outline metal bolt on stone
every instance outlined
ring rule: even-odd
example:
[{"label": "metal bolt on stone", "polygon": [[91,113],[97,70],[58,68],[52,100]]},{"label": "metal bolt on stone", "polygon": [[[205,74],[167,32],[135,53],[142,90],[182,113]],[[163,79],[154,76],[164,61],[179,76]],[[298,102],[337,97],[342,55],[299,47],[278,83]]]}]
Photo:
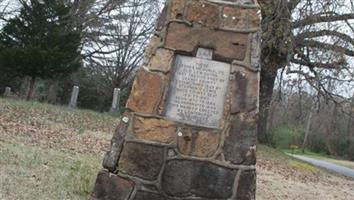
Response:
[{"label": "metal bolt on stone", "polygon": [[259,66],[256,62],[259,58],[258,46],[260,42],[257,36],[259,30],[260,20],[257,14],[259,7],[254,0],[168,0],[167,6],[159,20],[159,26],[145,51],[146,62],[137,72],[127,104],[128,111],[124,113],[112,139],[110,149],[104,158],[102,170],[98,173],[94,189],[91,195],[91,200],[121,200],[125,199],[136,200],[189,200],[193,199],[214,200],[254,200],[256,188],[256,120],[259,98]]},{"label": "metal bolt on stone", "polygon": [[79,93],[79,87],[77,86],[73,86],[73,88],[70,101],[69,103],[69,107],[74,108],[78,107],[77,106],[77,102]]}]

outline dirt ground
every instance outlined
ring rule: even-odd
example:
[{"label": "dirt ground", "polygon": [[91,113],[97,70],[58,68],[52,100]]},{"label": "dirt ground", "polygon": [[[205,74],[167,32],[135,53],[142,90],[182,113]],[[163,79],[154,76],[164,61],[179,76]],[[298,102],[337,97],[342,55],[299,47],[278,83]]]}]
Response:
[{"label": "dirt ground", "polygon": [[354,200],[354,180],[349,178],[348,178],[319,169],[310,165],[293,159],[280,152],[270,148],[262,146],[260,146],[258,151],[257,178],[257,200],[266,200],[270,199],[275,200],[282,200],[286,199],[293,200]]}]

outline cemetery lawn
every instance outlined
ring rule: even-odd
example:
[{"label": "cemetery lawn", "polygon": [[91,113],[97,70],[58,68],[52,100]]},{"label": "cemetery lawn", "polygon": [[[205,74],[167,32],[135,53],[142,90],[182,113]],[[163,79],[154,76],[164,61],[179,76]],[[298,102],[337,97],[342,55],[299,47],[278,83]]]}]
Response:
[{"label": "cemetery lawn", "polygon": [[[0,98],[0,200],[32,199],[45,200],[66,200],[86,199],[93,186],[96,174],[101,168],[101,164],[104,153],[109,149],[110,140],[116,126],[119,122],[118,118],[105,114],[84,110],[72,109],[33,102],[27,102],[3,99]],[[265,146],[258,146],[258,161],[257,200],[276,199],[282,200],[286,199],[337,200],[348,200],[354,197],[354,180],[319,169],[305,163],[294,160],[283,153]]]}]

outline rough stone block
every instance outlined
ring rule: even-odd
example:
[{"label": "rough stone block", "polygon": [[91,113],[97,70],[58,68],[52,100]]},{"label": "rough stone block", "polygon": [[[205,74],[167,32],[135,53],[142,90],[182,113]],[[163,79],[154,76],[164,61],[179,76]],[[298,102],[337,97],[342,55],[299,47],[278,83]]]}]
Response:
[{"label": "rough stone block", "polygon": [[202,1],[198,0],[200,1],[191,1],[189,5],[187,6],[186,19],[187,20],[194,23],[198,23],[203,25],[204,26],[210,27],[214,28],[218,26],[220,17],[220,10],[219,6],[212,4],[205,2],[207,1]]},{"label": "rough stone block", "polygon": [[145,118],[137,116],[136,116],[134,120],[133,127],[133,131],[136,138],[139,139],[153,141],[169,144],[173,142],[175,140],[177,133],[176,134],[177,129],[176,125],[173,122],[161,119],[151,118]]},{"label": "rough stone block", "polygon": [[255,200],[256,186],[256,171],[254,170],[250,170],[252,171],[243,171],[241,174],[238,184],[237,194],[235,200]]},{"label": "rough stone block", "polygon": [[227,61],[235,60],[233,59],[244,61],[249,41],[249,34],[243,33],[237,33],[214,30],[208,28],[202,27],[189,27],[188,25],[181,23],[174,22],[169,24],[169,28],[166,39],[166,47],[189,53],[193,53],[199,46],[215,49],[214,53],[214,57],[216,60]]},{"label": "rough stone block", "polygon": [[249,9],[248,14],[247,12],[248,24],[248,28],[259,28],[261,23],[260,11],[257,9]]},{"label": "rough stone block", "polygon": [[133,84],[132,91],[127,103],[127,107],[132,110],[139,113],[149,114],[153,114],[155,112],[156,108],[159,103],[161,99],[163,88],[164,81],[162,76],[156,73],[149,72],[144,69],[140,69],[136,76],[135,80]]},{"label": "rough stone block", "polygon": [[169,21],[170,20],[180,19],[179,20],[183,19],[185,6],[186,2],[186,0],[171,0],[170,3],[170,11],[168,17]]},{"label": "rough stone block", "polygon": [[134,200],[166,200],[162,195],[149,192],[142,191],[138,191],[135,197],[134,196]]},{"label": "rough stone block", "polygon": [[255,0],[220,0],[222,3],[222,1],[227,2],[231,2],[241,4],[254,4],[255,2]]},{"label": "rough stone block", "polygon": [[169,72],[172,66],[172,64],[174,57],[174,51],[162,48],[158,48],[160,49],[157,49],[154,56],[153,55],[150,61],[149,68],[149,69],[163,72]]},{"label": "rough stone block", "polygon": [[241,29],[247,29],[248,27],[248,15],[249,9],[247,9],[236,7],[224,7],[223,10],[221,24],[221,28],[232,29],[240,30]]},{"label": "rough stone block", "polygon": [[252,34],[252,41],[251,48],[250,65],[255,69],[259,69],[260,67],[260,56],[261,52],[260,43],[261,39],[260,37],[260,33],[257,32],[257,33]]},{"label": "rough stone block", "polygon": [[164,191],[167,195],[178,197],[183,197],[194,196],[212,199],[220,199],[227,198],[231,197],[234,181],[237,171],[237,170],[227,168],[210,163],[205,161],[187,160],[171,160],[167,161],[165,169],[162,180],[162,187]]},{"label": "rough stone block", "polygon": [[128,198],[133,190],[135,184],[131,181],[120,177],[107,171],[102,170],[98,174],[94,188],[93,192],[91,195],[90,200],[123,200],[129,199]]},{"label": "rough stone block", "polygon": [[232,95],[231,96],[231,113],[248,112],[253,110],[257,108],[259,91],[259,77],[258,72],[251,71],[243,67],[233,64],[232,68],[233,74],[231,75],[232,79],[230,82],[230,87]]},{"label": "rough stone block", "polygon": [[228,136],[226,136],[225,141],[223,148],[225,159],[235,164],[254,165],[256,162],[256,145],[257,141],[256,132],[256,115],[254,111],[249,113],[242,113],[232,117],[231,122],[231,129]]},{"label": "rough stone block", "polygon": [[164,157],[165,153],[164,147],[149,145],[140,143],[126,142],[124,146],[122,154],[118,165],[121,172],[144,179],[149,180],[156,180],[161,170],[164,161]]},{"label": "rough stone block", "polygon": [[200,157],[210,157],[214,155],[217,150],[218,147],[220,142],[220,134],[219,132],[215,132],[202,130],[202,131],[198,130],[194,130],[185,128],[186,129],[181,129],[180,132],[182,135],[178,137],[178,148],[179,152],[185,155]]},{"label": "rough stone block", "polygon": [[[111,141],[111,145],[110,149],[106,154],[103,161],[103,167],[113,173],[116,169],[118,164],[118,160],[122,149],[123,147],[124,139],[127,132],[127,129],[129,124],[121,120],[115,132]],[[122,118],[130,119],[130,114],[126,113],[124,113]]]},{"label": "rough stone block", "polygon": [[155,52],[157,48],[162,42],[162,38],[156,35],[154,35],[150,40],[148,45],[146,47],[144,53],[144,59],[143,63],[146,64],[149,62],[152,56]]}]

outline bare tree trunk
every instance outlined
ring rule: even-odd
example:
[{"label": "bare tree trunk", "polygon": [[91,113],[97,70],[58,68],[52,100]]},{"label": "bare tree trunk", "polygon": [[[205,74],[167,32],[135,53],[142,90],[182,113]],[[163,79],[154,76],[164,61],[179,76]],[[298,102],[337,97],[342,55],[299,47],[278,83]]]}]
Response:
[{"label": "bare tree trunk", "polygon": [[336,103],[333,107],[333,109],[332,113],[330,117],[329,124],[327,130],[327,140],[326,145],[327,143],[327,147],[331,155],[336,156],[338,155],[336,149],[335,139],[337,138],[336,133],[336,128],[337,124],[336,121],[338,109],[338,105]]},{"label": "bare tree trunk", "polygon": [[52,103],[53,104],[57,103],[57,97],[59,85],[59,81],[56,79],[52,79],[54,80],[50,80],[50,85],[48,90],[47,101],[48,103]]},{"label": "bare tree trunk", "polygon": [[258,140],[261,143],[266,144],[270,142],[268,137],[267,136],[267,126],[269,110],[270,105],[273,93],[274,81],[275,83],[276,75],[276,71],[272,73],[266,70],[262,70],[261,72],[260,95],[260,103],[259,107],[260,107],[259,113],[258,126],[257,128]]},{"label": "bare tree trunk", "polygon": [[308,137],[309,135],[312,122],[313,114],[314,110],[314,106],[313,106],[310,111],[306,127],[305,134],[302,146],[302,153],[306,152],[305,151],[305,149],[308,139]]},{"label": "bare tree trunk", "polygon": [[26,100],[26,101],[30,101],[32,98],[34,89],[35,81],[35,77],[31,77],[30,81],[29,82],[29,86],[27,95]]},{"label": "bare tree trunk", "polygon": [[269,126],[268,125],[267,129],[272,129],[273,128],[274,118],[275,110],[274,106],[269,105],[271,106],[270,107],[269,111],[270,115],[268,119],[269,123],[268,122]]},{"label": "bare tree trunk", "polygon": [[[302,92],[301,81],[299,81],[297,83],[298,94],[299,96],[298,102],[299,110],[298,109],[299,113],[297,113],[296,120],[298,124],[302,124],[303,122],[303,113],[302,102],[303,104]],[[299,74],[298,78],[299,76],[299,80],[300,80],[300,76],[301,77]]]},{"label": "bare tree trunk", "polygon": [[350,129],[352,129],[353,118],[354,106],[354,94],[353,92],[351,107],[350,105],[349,115],[347,129],[347,136],[351,136],[353,133],[351,132],[354,132]]}]

